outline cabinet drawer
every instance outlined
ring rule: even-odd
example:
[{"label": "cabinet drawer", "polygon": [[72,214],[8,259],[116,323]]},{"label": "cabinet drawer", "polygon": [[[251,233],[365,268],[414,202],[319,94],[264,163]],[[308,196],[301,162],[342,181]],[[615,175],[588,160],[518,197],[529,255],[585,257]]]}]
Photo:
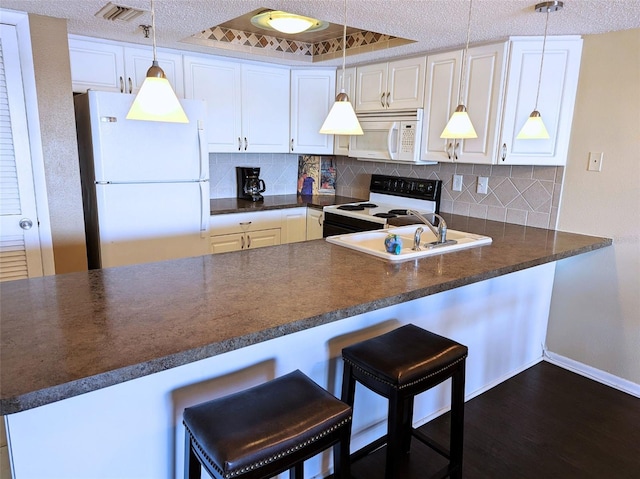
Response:
[{"label": "cabinet drawer", "polygon": [[220,234],[226,234],[239,233],[281,227],[281,210],[270,210],[268,211],[263,211],[247,213],[237,213],[214,215],[210,216],[210,226],[211,234],[217,235]]}]

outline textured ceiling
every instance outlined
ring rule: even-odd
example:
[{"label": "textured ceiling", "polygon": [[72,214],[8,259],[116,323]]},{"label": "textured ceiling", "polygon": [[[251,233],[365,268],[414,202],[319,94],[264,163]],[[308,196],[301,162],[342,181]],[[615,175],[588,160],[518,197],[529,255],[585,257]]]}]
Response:
[{"label": "textured ceiling", "polygon": [[[392,56],[403,56],[465,45],[469,0],[347,0],[347,23],[351,27],[414,40],[413,44],[348,57],[347,64],[356,64],[380,60]],[[209,28],[229,21],[259,8],[283,10],[321,19],[336,24],[342,24],[344,20],[344,1],[339,0],[155,0],[157,41],[158,46],[260,60],[265,58],[247,53],[220,50],[184,42],[186,38]],[[68,33],[150,45],[150,40],[144,38],[138,25],[150,22],[150,0],[111,0],[116,4],[147,10],[144,14],[131,22],[109,21],[93,16],[110,0],[2,0],[0,7],[48,16],[68,19]],[[640,27],[640,0],[566,0],[564,9],[549,16],[549,35],[570,34],[595,34]],[[473,0],[471,43],[493,41],[512,35],[541,35],[544,31],[545,14],[534,12],[535,0]],[[296,64],[293,60],[268,58],[268,61]],[[321,65],[338,65],[342,61],[336,59],[325,61]]]}]

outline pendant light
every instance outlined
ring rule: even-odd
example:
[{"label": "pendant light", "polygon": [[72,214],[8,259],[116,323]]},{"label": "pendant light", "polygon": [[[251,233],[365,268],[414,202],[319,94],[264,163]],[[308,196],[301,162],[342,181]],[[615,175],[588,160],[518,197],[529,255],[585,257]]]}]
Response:
[{"label": "pendant light", "polygon": [[535,5],[535,11],[539,13],[546,12],[546,18],[541,58],[539,75],[534,109],[518,134],[516,139],[549,139],[550,137],[538,109],[538,103],[544,59],[549,15],[550,12],[554,12],[563,8],[563,1],[548,1]]},{"label": "pendant light", "polygon": [[344,5],[343,49],[342,73],[341,90],[336,97],[335,102],[323,124],[319,132],[322,134],[347,135],[363,135],[363,131],[347,95],[344,87],[345,83],[346,41],[347,15],[346,0],[345,0]]},{"label": "pendant light", "polygon": [[466,78],[466,59],[468,51],[470,38],[472,0],[469,0],[469,10],[466,46],[462,58],[463,73],[459,88],[459,103],[455,111],[452,115],[444,129],[440,137],[444,139],[468,139],[477,138],[477,134],[470,119],[463,101],[462,96],[464,89],[464,82]]},{"label": "pendant light", "polygon": [[156,51],[155,20],[154,3],[155,1],[151,0],[151,10],[153,49],[153,58],[152,65],[148,70],[144,81],[134,100],[126,118],[130,120],[138,120],[181,123],[190,123],[178,99],[157,60]]}]

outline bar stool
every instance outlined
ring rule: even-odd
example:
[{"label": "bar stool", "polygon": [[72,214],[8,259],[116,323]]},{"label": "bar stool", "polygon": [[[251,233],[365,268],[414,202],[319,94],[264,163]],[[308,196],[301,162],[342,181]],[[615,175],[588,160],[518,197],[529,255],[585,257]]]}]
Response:
[{"label": "bar stool", "polygon": [[297,369],[291,373],[246,390],[185,409],[182,417],[185,428],[185,479],[200,479],[202,466],[214,479],[266,479],[288,470],[292,479],[303,479],[303,462],[333,445],[334,477],[349,479],[349,455],[352,408],[336,398],[318,385]]},{"label": "bar stool", "polygon": [[[468,347],[410,324],[377,337],[347,347],[342,350],[344,365],[342,400],[354,407],[356,381],[389,400],[388,413],[388,434],[352,454],[352,462],[361,458],[387,443],[385,474],[386,479],[398,479],[397,470],[409,452],[412,435],[449,460],[447,466],[434,476],[443,477],[462,478],[465,365]],[[449,449],[412,427],[414,397],[448,379],[452,377],[451,394],[451,420]]]}]

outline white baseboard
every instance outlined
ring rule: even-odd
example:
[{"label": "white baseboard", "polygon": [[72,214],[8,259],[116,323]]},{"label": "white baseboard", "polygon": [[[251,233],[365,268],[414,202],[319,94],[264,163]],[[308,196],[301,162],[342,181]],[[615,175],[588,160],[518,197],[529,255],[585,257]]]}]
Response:
[{"label": "white baseboard", "polygon": [[640,398],[640,385],[598,369],[552,352],[544,350],[544,360],[558,366],[576,373],[583,376],[631,395]]}]

